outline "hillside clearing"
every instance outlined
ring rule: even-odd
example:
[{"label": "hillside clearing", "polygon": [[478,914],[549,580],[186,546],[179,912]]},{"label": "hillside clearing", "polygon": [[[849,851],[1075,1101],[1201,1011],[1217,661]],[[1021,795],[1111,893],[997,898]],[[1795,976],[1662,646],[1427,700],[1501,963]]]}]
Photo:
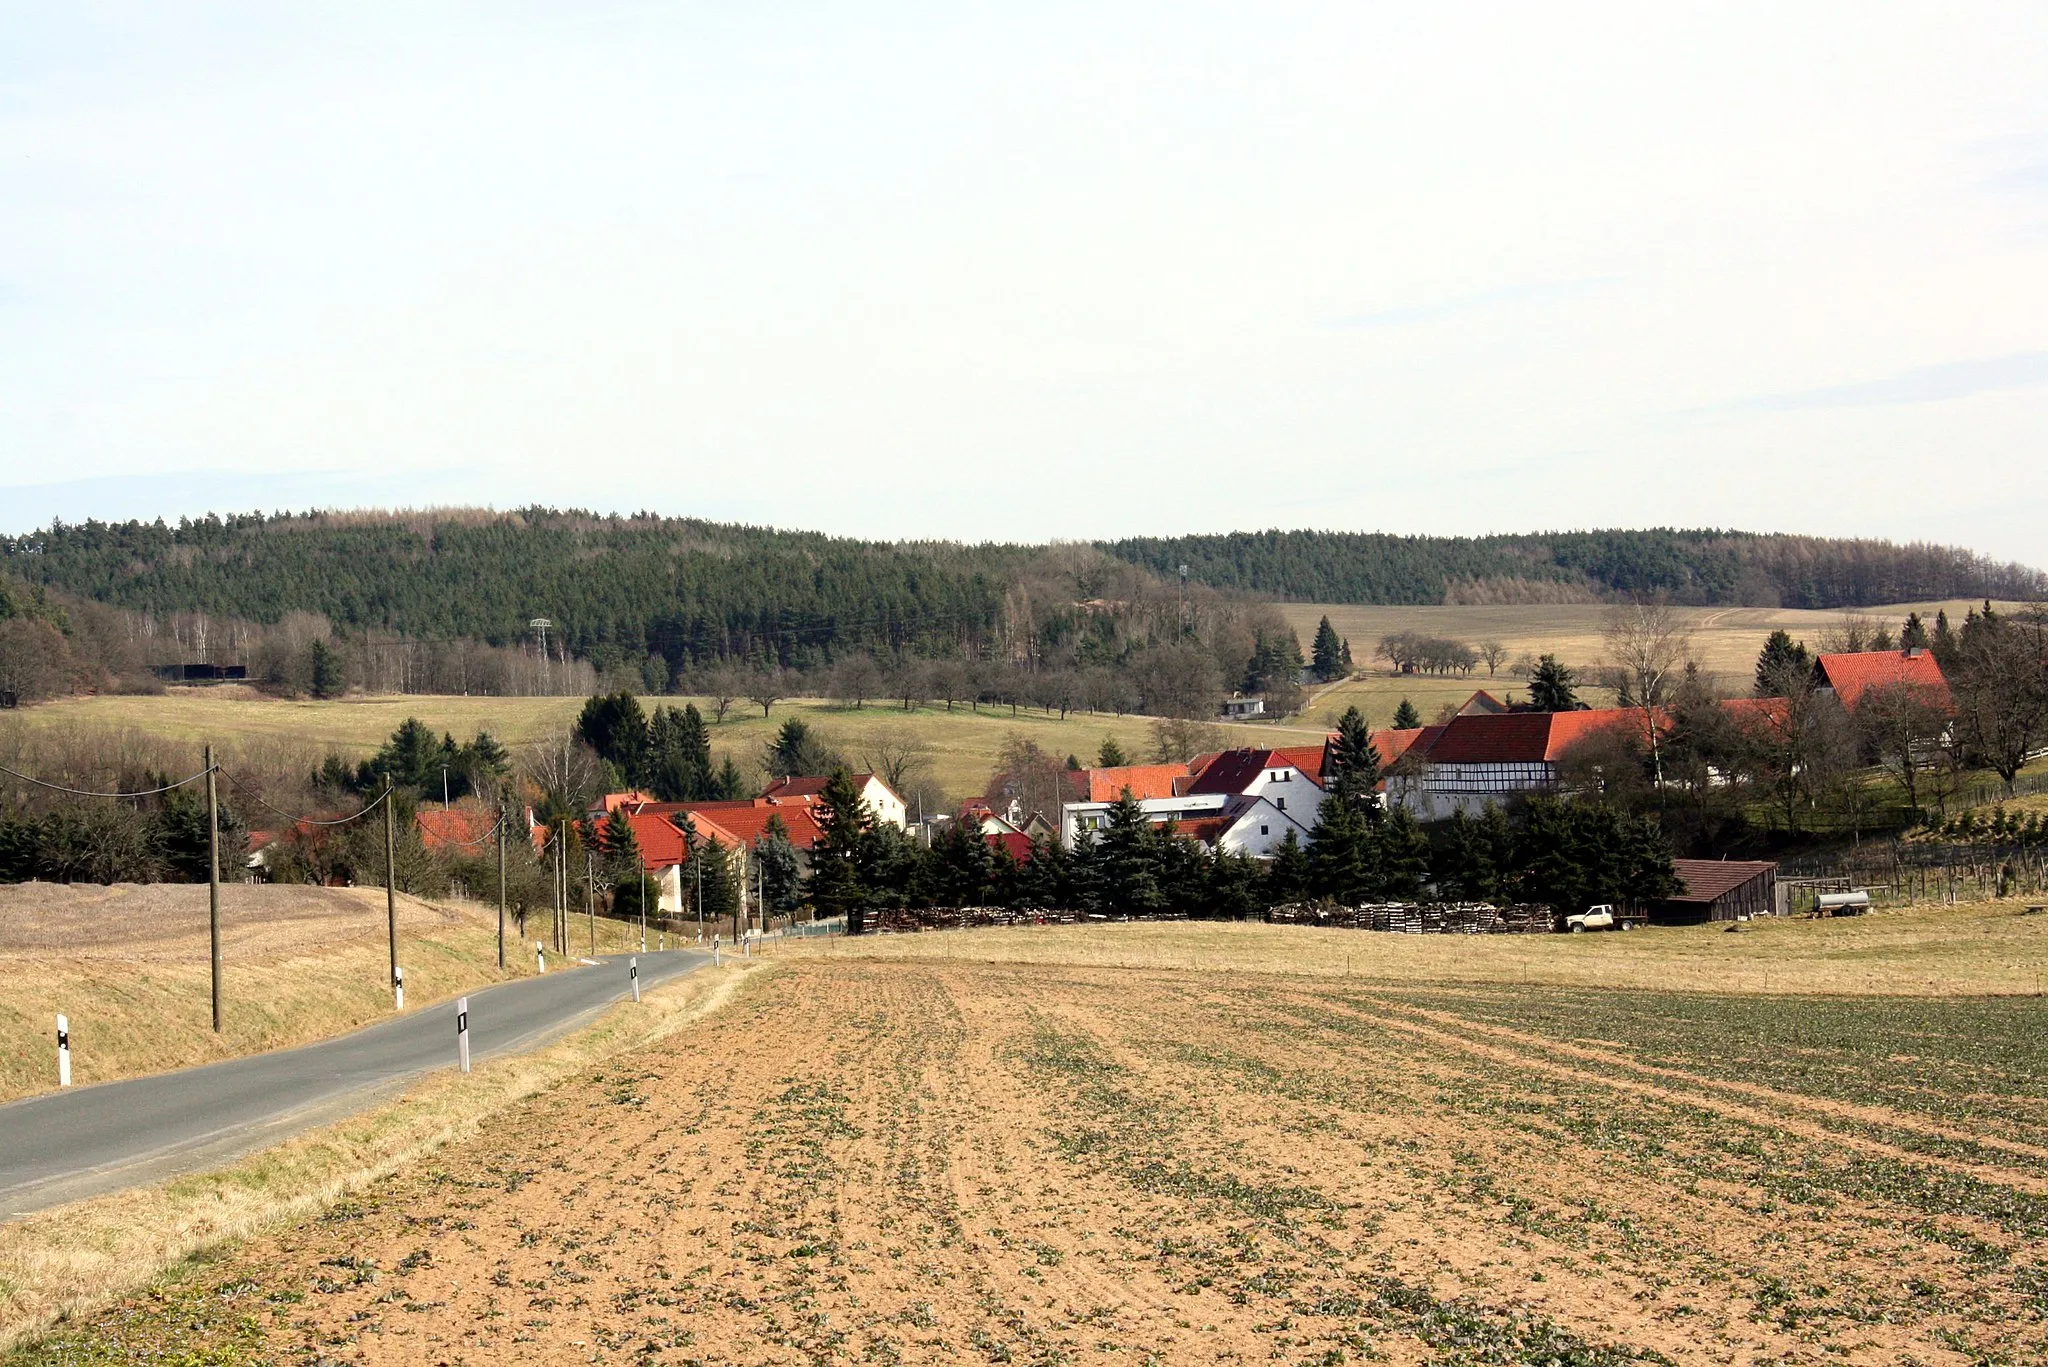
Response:
[{"label": "hillside clearing", "polygon": [[[206,886],[189,884],[96,885],[0,884],[0,1101],[55,1088],[54,1015],[69,1017],[75,1081],[81,1085],[204,1063],[338,1035],[392,1013],[383,890],[230,884],[223,886],[224,1031],[211,1032]],[[531,947],[511,939],[504,972],[496,967],[496,910],[459,902],[428,902],[400,895],[400,947],[411,1011],[469,990],[536,971]],[[637,932],[601,917],[596,923],[600,952],[638,946]],[[588,925],[580,915],[572,920],[572,947],[583,952]]]},{"label": "hillside clearing", "polygon": [[[177,1351],[192,1360],[557,1361],[1028,1363],[1667,1362],[1834,1360],[1852,1363],[2018,1361],[2039,1350],[2048,1212],[2048,1115],[2042,1003],[1776,998],[1472,987],[1429,991],[1275,975],[840,959],[782,964],[676,1048],[625,1055],[507,1113],[487,1131],[366,1191],[326,1216],[253,1239],[20,1353],[18,1367]],[[762,1048],[801,1020],[803,1047]]]},{"label": "hillside clearing", "polygon": [[[90,696],[55,700],[0,716],[0,725],[104,735],[129,732],[189,748],[195,769],[200,745],[210,741],[270,755],[289,751],[292,762],[312,763],[329,750],[358,758],[372,753],[409,716],[462,740],[484,729],[512,748],[560,735],[573,725],[585,699],[424,695],[358,697],[329,701],[269,699],[247,690],[180,688],[155,696]],[[856,709],[820,698],[780,701],[765,720],[758,706],[741,703],[710,731],[714,752],[730,752],[745,770],[786,718],[800,717],[854,765],[875,742],[921,742],[931,750],[934,778],[949,795],[982,794],[1004,744],[1014,735],[1028,738],[1062,759],[1071,754],[1090,764],[1105,737],[1113,737],[1133,757],[1151,753],[1152,717],[1075,713],[1065,718],[1021,708],[1014,716],[1007,707],[903,709],[885,700]],[[1287,725],[1230,725],[1221,729],[1236,744],[1299,744],[1322,736],[1316,722],[1298,718]],[[692,700],[710,717],[708,699],[678,697],[647,700],[679,706]]]},{"label": "hillside clearing", "polygon": [[[1336,631],[1350,641],[1356,667],[1375,674],[1318,699],[1318,708],[1358,702],[1378,726],[1384,724],[1398,693],[1405,688],[1427,720],[1435,710],[1424,702],[1423,690],[1442,684],[1428,696],[1458,701],[1480,686],[1499,692],[1524,686],[1503,670],[1490,678],[1483,665],[1467,676],[1441,680],[1387,677],[1372,656],[1380,638],[1407,630],[1474,643],[1492,639],[1506,644],[1510,661],[1523,654],[1553,653],[1571,667],[1590,666],[1602,657],[1603,606],[1595,604],[1397,607],[1286,603],[1278,608],[1307,648],[1323,615],[1328,614]],[[1692,631],[1695,658],[1728,689],[1747,692],[1761,646],[1772,631],[1780,628],[1815,648],[1824,634],[1842,624],[1841,611],[1748,608],[1675,608]],[[1895,630],[1909,612],[1919,612],[1931,628],[1937,612],[1945,609],[1957,625],[1976,603],[1967,599],[1880,606],[1856,611],[1858,615],[1884,621]]]}]

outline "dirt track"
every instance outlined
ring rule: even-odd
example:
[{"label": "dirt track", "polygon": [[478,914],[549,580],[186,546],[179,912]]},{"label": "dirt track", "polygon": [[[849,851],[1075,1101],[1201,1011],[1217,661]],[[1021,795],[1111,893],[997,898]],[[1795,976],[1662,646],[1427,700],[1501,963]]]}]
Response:
[{"label": "dirt track", "polygon": [[[645,1054],[545,1095],[476,1141],[316,1222],[252,1244],[165,1294],[110,1311],[67,1341],[227,1349],[276,1358],[383,1363],[544,1361],[1145,1363],[1415,1361],[1689,1362],[2042,1360],[2044,1271],[2034,1252],[2048,1212],[2034,1188],[2043,1108],[2023,1098],[2001,1123],[2008,1147],[1970,1150],[1962,1172],[1896,1157],[1951,1142],[1905,1091],[1890,1108],[1834,1108],[1750,1081],[1737,1089],[1682,1068],[1609,1067],[1598,1055],[1363,989],[1194,974],[947,964],[795,963],[768,977],[674,1051]],[[1881,1127],[1882,1154],[1849,1139]]]}]

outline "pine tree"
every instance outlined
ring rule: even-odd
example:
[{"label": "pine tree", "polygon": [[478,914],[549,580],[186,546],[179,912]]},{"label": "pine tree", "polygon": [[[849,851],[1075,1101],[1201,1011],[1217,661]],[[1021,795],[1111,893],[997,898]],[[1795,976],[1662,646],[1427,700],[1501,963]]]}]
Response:
[{"label": "pine tree", "polygon": [[1309,890],[1313,897],[1351,905],[1369,896],[1378,882],[1371,831],[1359,809],[1347,801],[1327,800],[1322,804],[1308,844]]},{"label": "pine tree", "polygon": [[1127,788],[1109,809],[1098,856],[1106,903],[1114,912],[1139,915],[1155,913],[1164,906],[1164,890],[1161,884],[1161,837]]},{"label": "pine tree", "polygon": [[1375,895],[1396,900],[1411,900],[1419,896],[1429,876],[1430,850],[1427,836],[1411,813],[1404,807],[1396,806],[1372,837],[1375,847],[1374,870],[1377,876]]},{"label": "pine tree", "polygon": [[1761,697],[1786,696],[1805,676],[1812,666],[1804,642],[1795,643],[1786,631],[1780,629],[1772,632],[1759,655],[1755,669],[1755,693]]},{"label": "pine tree", "polygon": [[1273,905],[1299,901],[1309,895],[1313,872],[1309,855],[1297,838],[1291,825],[1285,832],[1281,843],[1274,853],[1267,875],[1267,896]]},{"label": "pine tree", "polygon": [[1382,812],[1377,790],[1380,779],[1380,762],[1363,715],[1356,706],[1350,706],[1340,718],[1336,735],[1329,743],[1328,771],[1324,779],[1331,800],[1347,803],[1362,814],[1369,824],[1377,824]]},{"label": "pine tree", "polygon": [[1098,750],[1097,767],[1104,768],[1115,768],[1128,766],[1129,761],[1114,736],[1106,736]]},{"label": "pine tree", "polygon": [[1347,637],[1342,640],[1341,644],[1340,659],[1343,670],[1348,675],[1354,666],[1351,648]]},{"label": "pine tree", "polygon": [[702,863],[696,874],[701,880],[701,914],[708,927],[717,926],[733,917],[740,904],[739,891],[734,881],[731,852],[714,838],[705,842],[693,856]]},{"label": "pine tree", "polygon": [[1957,635],[1950,626],[1945,610],[1938,610],[1934,628],[1930,641],[1931,652],[1944,674],[1952,673],[1960,661],[1960,642]]},{"label": "pine tree", "polygon": [[1421,717],[1409,699],[1403,698],[1395,711],[1392,722],[1393,729],[1400,730],[1416,729],[1422,725]]},{"label": "pine tree", "polygon": [[802,873],[798,857],[780,814],[771,814],[762,835],[755,845],[754,854],[759,869],[763,897],[772,913],[786,916],[794,913],[803,901]]},{"label": "pine tree", "polygon": [[872,818],[849,773],[843,767],[834,770],[822,789],[817,815],[822,830],[811,851],[811,868],[806,892],[819,915],[828,918],[845,915],[848,934],[862,934],[867,900],[866,871],[870,852],[866,844]]},{"label": "pine tree", "polygon": [[1908,616],[1901,630],[1899,644],[1900,650],[1925,649],[1930,645],[1929,633],[1918,612],[1911,612]]},{"label": "pine tree", "polygon": [[346,691],[346,675],[342,658],[324,640],[316,639],[310,648],[309,657],[310,693],[317,699],[332,699],[340,696]]},{"label": "pine tree", "polygon": [[934,893],[942,905],[958,908],[985,904],[994,873],[994,861],[979,815],[969,813],[951,824],[932,847],[934,871]]},{"label": "pine tree", "polygon": [[1346,671],[1343,658],[1344,645],[1334,629],[1328,616],[1324,615],[1320,620],[1314,639],[1312,650],[1312,668],[1318,680],[1326,682],[1342,677]]},{"label": "pine tree", "polygon": [[1529,693],[1531,710],[1539,712],[1564,712],[1577,710],[1580,706],[1575,693],[1576,678],[1573,671],[1559,662],[1554,654],[1542,655],[1530,677]]}]

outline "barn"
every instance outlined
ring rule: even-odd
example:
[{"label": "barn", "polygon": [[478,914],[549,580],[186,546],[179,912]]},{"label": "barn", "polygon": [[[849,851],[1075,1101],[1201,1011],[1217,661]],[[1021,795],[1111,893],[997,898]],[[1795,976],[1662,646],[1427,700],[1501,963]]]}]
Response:
[{"label": "barn", "polygon": [[1770,915],[1775,909],[1776,862],[1678,859],[1672,862],[1683,887],[1681,893],[1652,905],[1649,921],[1661,925],[1685,925]]}]

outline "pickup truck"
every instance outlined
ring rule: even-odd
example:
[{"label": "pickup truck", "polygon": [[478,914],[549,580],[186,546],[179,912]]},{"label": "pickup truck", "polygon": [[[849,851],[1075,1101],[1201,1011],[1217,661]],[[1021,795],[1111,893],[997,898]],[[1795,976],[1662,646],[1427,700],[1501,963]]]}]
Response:
[{"label": "pickup truck", "polygon": [[1566,919],[1567,929],[1572,933],[1615,929],[1628,930],[1632,928],[1632,922],[1621,918],[1611,904],[1600,904],[1589,907],[1585,912],[1569,915]]}]

